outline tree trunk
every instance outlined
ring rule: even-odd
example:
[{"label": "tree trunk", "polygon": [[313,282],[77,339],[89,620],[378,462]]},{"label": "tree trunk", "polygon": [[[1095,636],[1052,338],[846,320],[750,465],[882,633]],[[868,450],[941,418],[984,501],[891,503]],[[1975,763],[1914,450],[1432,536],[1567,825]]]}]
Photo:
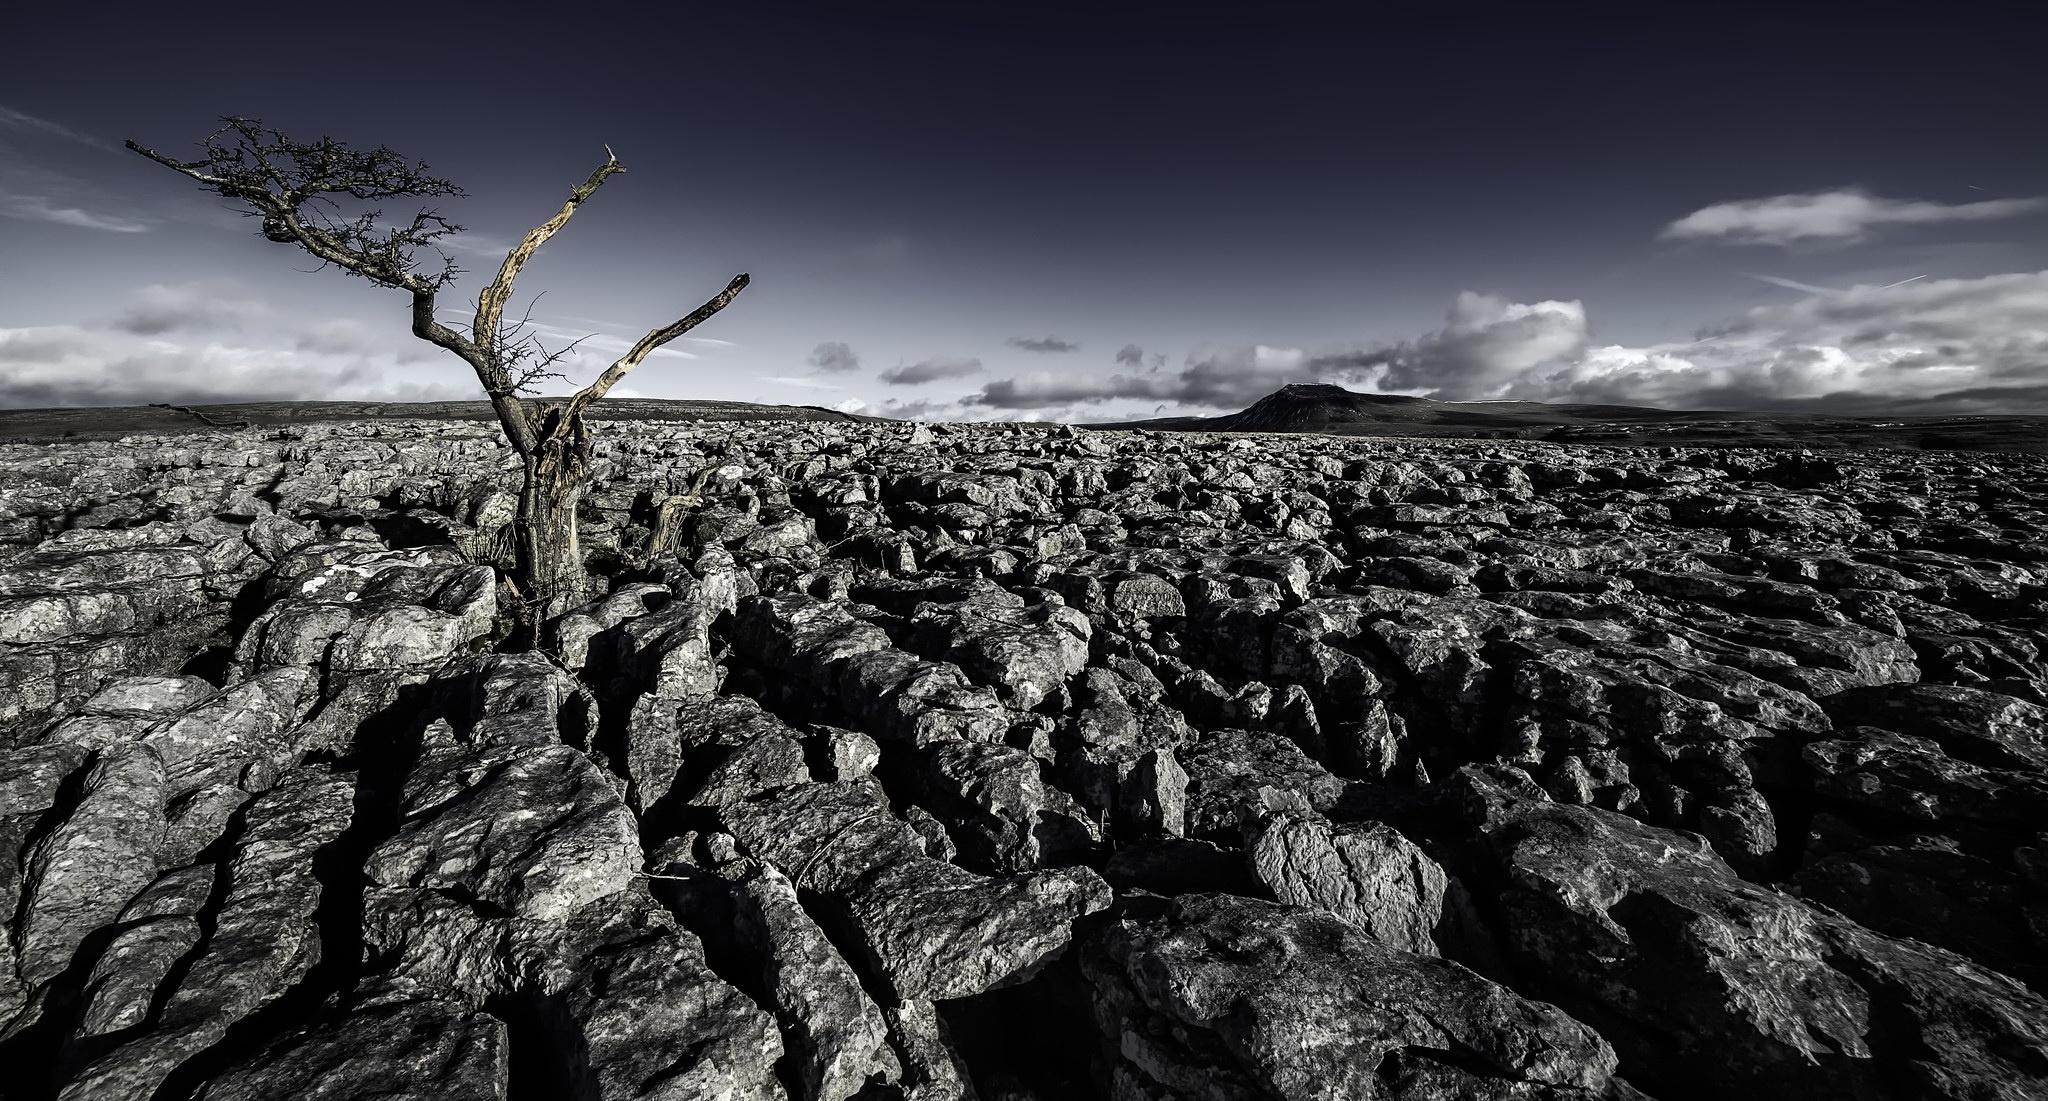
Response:
[{"label": "tree trunk", "polygon": [[586,600],[590,586],[578,539],[577,511],[589,465],[589,447],[581,417],[576,415],[561,433],[543,433],[542,441],[525,459],[525,475],[515,527],[517,581],[527,601],[522,625],[532,629]]}]

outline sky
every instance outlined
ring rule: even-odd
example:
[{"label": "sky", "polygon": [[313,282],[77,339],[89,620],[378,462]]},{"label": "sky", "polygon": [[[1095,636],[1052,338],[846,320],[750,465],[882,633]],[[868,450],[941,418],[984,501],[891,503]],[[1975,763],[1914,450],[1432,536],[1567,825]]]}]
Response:
[{"label": "sky", "polygon": [[465,364],[410,335],[408,295],[324,269],[296,247],[266,242],[227,200],[121,147],[126,138],[182,159],[229,114],[256,118],[294,137],[390,148],[463,187],[463,197],[382,202],[387,217],[429,206],[465,229],[441,242],[466,273],[440,296],[442,319],[460,329],[503,253],[614,150],[623,166],[525,269],[512,306],[550,349],[581,339],[551,394],[585,384],[642,334],[688,312],[744,270],[753,280],[732,306],[641,364],[612,394],[820,405],[898,418],[1087,421],[1234,411],[1291,382],[1467,401],[1522,400],[1876,415],[2048,413],[2048,92],[2016,9],[1941,6],[1906,19],[1867,6],[1586,9],[1266,4],[1208,16],[1186,5],[679,3],[576,6],[535,25],[452,4],[406,10],[207,4],[204,17],[54,4],[8,18],[15,49],[0,72],[0,408],[283,400],[448,400],[481,396]]}]

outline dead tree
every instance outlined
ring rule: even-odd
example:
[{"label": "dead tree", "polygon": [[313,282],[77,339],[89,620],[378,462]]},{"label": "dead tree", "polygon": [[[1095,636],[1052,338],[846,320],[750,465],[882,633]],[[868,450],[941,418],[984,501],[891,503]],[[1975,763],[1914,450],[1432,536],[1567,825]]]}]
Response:
[{"label": "dead tree", "polygon": [[439,250],[440,271],[422,270],[421,252],[461,228],[424,209],[403,226],[385,226],[377,210],[346,218],[338,214],[337,196],[365,202],[398,197],[461,196],[462,190],[384,147],[365,152],[325,137],[314,143],[298,143],[257,120],[232,117],[203,143],[205,156],[195,161],[178,161],[128,140],[127,148],[196,180],[206,188],[244,205],[267,241],[300,246],[324,264],[410,294],[413,334],[453,353],[473,368],[509,441],[524,463],[524,478],[515,525],[515,572],[511,579],[527,629],[563,611],[590,587],[577,538],[577,510],[591,453],[583,419],[587,410],[647,356],[724,308],[750,281],[744,272],[698,309],[667,325],[651,330],[591,383],[563,403],[520,396],[542,378],[562,378],[552,367],[574,347],[548,351],[519,323],[504,320],[515,279],[530,258],[612,174],[625,171],[607,146],[608,160],[577,186],[554,216],[533,229],[508,253],[491,283],[480,293],[468,335],[436,320],[436,298],[461,271]]}]

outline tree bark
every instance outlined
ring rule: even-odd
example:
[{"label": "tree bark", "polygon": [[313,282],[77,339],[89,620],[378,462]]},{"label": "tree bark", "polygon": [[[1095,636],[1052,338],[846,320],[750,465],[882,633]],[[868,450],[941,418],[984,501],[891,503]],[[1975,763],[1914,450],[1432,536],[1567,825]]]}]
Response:
[{"label": "tree bark", "polygon": [[[577,512],[588,469],[590,450],[581,415],[575,415],[557,431],[541,431],[535,450],[524,456],[524,480],[515,527],[517,576],[527,587],[522,626],[535,629],[546,620],[564,613],[586,599],[590,585],[578,537]],[[548,418],[562,416],[560,408],[547,410]]]}]

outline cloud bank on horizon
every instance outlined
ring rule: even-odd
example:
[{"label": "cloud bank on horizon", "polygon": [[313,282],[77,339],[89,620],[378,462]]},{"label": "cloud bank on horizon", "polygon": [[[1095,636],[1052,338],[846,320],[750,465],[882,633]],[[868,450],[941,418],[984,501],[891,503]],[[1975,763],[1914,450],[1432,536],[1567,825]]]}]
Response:
[{"label": "cloud bank on horizon", "polygon": [[[926,392],[880,402],[849,396],[840,408],[931,419],[1104,419],[1149,405],[1151,413],[1237,410],[1290,383],[1321,383],[1456,401],[1517,400],[1707,408],[1885,413],[2048,412],[2048,270],[1829,287],[1763,273],[1751,276],[1803,297],[1756,307],[1698,330],[1693,341],[1635,346],[1598,342],[1583,298],[1520,302],[1470,289],[1457,294],[1440,326],[1405,340],[1312,350],[1280,343],[1196,347],[1171,371],[1167,355],[1128,341],[1103,362],[1113,372],[1027,370],[989,379],[970,394],[929,389],[998,371],[1009,351],[1035,358],[1079,352],[1083,342],[1055,336],[1004,336],[986,355],[936,354],[863,376],[865,361],[848,340],[819,341],[804,360],[807,376],[785,363],[756,363],[752,378],[802,389],[880,394],[921,386]],[[398,331],[378,333],[346,317],[297,326],[234,280],[197,278],[185,284],[147,283],[113,315],[58,325],[0,328],[0,407],[299,399],[444,400],[477,396],[464,367]],[[1987,223],[2048,210],[2048,197],[1994,198],[1955,204],[1883,197],[1848,187],[1710,203],[1663,225],[1653,239],[1686,248],[1849,249],[1905,228]],[[149,234],[150,222],[51,199],[65,181],[10,168],[0,172],[0,217],[113,234]],[[620,336],[589,335],[558,322],[535,322],[534,331],[557,346],[579,340],[570,368],[596,369],[627,345]],[[97,149],[108,144],[61,125],[0,106],[0,129]],[[692,360],[697,354],[673,348],[659,354]],[[493,238],[472,233],[478,252]]]},{"label": "cloud bank on horizon", "polygon": [[1127,399],[1201,409],[1238,409],[1286,384],[1323,383],[1453,401],[1516,400],[1760,411],[1825,410],[1847,413],[1918,412],[1939,413],[2048,412],[2048,271],[1852,288],[1751,309],[1693,342],[1639,347],[1593,343],[1585,309],[1580,301],[1513,302],[1470,292],[1459,295],[1442,328],[1403,344],[1317,354],[1298,348],[1263,345],[1192,353],[1181,371],[1162,375],[1113,374],[1105,377],[1034,372],[991,382],[961,404],[1021,415]]},{"label": "cloud bank on horizon", "polygon": [[[1693,341],[1637,347],[1595,343],[1580,299],[1521,303],[1467,290],[1458,296],[1440,328],[1406,342],[1312,354],[1303,348],[1261,345],[1197,351],[1177,373],[1096,376],[1035,371],[997,380],[960,399],[960,408],[1049,418],[1119,401],[1154,402],[1159,409],[1226,410],[1244,407],[1285,384],[1322,383],[1454,401],[1514,400],[1750,411],[1832,411],[1846,414],[2048,412],[2048,271],[1829,288],[1768,275],[1754,277],[1807,295],[1793,302],[1760,306],[1702,330]],[[2048,209],[2048,197],[1952,204],[1886,199],[1846,189],[1715,203],[1668,223],[1658,239],[1786,248],[1818,242],[1853,246],[1892,226],[1987,221]],[[1136,367],[1143,352],[1133,343],[1116,355],[1120,366]]]}]

